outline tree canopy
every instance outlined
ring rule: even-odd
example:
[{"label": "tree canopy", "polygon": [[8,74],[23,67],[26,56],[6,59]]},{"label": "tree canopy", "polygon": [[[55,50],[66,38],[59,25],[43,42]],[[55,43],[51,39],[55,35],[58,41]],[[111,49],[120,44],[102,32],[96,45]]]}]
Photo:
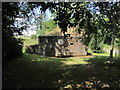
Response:
[{"label": "tree canopy", "polygon": [[43,26],[40,27],[42,28],[38,28],[37,33],[38,37],[39,35],[43,35],[47,32],[49,32],[53,31],[53,29],[58,25],[56,25],[54,20],[52,19],[51,19],[47,21],[43,21],[42,23],[38,23]]},{"label": "tree canopy", "polygon": [[19,10],[18,3],[2,3],[2,47],[3,45],[2,51],[3,59],[6,59],[17,56],[18,55],[23,52],[21,51],[22,47],[22,43],[20,39],[16,39],[13,33],[13,32],[17,32],[20,33],[20,29],[19,31],[17,27],[14,27],[14,20],[17,16],[19,14]]},{"label": "tree canopy", "polygon": [[[21,24],[21,27],[17,26],[18,24],[17,25],[15,25],[16,18],[21,18],[25,19],[23,18],[28,17],[28,13],[33,9],[29,7],[31,6],[23,6],[24,3],[16,2],[3,2],[2,5],[2,47],[3,45],[2,52],[3,60],[9,59],[17,56],[21,54],[22,54],[22,47],[23,43],[21,39],[19,38],[14,37],[16,36],[17,35],[21,35],[23,30],[26,29],[26,22],[23,22],[19,23],[20,26]],[[25,8],[28,7],[30,8]],[[24,7],[21,7],[22,6]],[[16,32],[16,35],[15,34]]]},{"label": "tree canopy", "polygon": [[[110,56],[112,57],[114,45],[115,38],[116,38],[120,37],[120,3],[118,2],[93,2],[38,2],[34,2],[21,3],[17,2],[11,3],[7,2],[9,3],[2,3],[3,8],[2,19],[3,23],[2,21],[3,46],[3,57],[9,57],[19,55],[17,54],[21,53],[22,43],[20,39],[15,38],[14,32],[15,34],[15,31],[19,35],[21,34],[23,29],[25,29],[28,24],[24,25],[22,23],[22,27],[18,27],[14,25],[15,19],[16,18],[18,17],[27,18],[27,21],[29,21],[32,19],[30,18],[32,13],[34,14],[36,12],[33,12],[34,8],[40,6],[40,10],[43,12],[44,12],[48,9],[53,13],[54,17],[54,21],[58,24],[61,29],[61,30],[64,35],[67,31],[67,28],[72,27],[76,27],[76,31],[79,33],[83,32],[83,29],[85,33],[81,37],[81,41],[88,46],[90,41],[91,43],[95,43],[94,47],[92,47],[90,48],[98,50],[102,47],[99,45],[102,45],[101,42],[103,43],[107,43],[111,44]],[[43,26],[42,25],[42,23],[40,24],[42,27],[47,28],[47,24],[44,23]],[[52,24],[51,27],[49,27],[50,30],[53,27]],[[13,48],[17,48],[15,49],[13,51]],[[47,23],[50,24],[48,21]],[[92,39],[93,37],[94,39],[94,40]]]}]

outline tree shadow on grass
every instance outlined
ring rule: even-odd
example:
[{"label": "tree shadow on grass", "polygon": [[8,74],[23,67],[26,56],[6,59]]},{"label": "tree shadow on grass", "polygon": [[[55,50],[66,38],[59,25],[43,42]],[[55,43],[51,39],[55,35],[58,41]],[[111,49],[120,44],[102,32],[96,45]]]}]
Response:
[{"label": "tree shadow on grass", "polygon": [[120,65],[120,57],[115,57],[111,59],[108,58],[110,57],[104,56],[97,56],[93,58],[91,58],[88,60],[85,61],[90,62],[88,63],[93,65],[100,66],[105,66],[103,65],[108,66],[112,66],[119,67]]},{"label": "tree shadow on grass", "polygon": [[[29,55],[23,55],[22,57],[15,60],[10,61],[3,64],[3,88],[18,88],[16,89],[23,88],[56,88],[60,89],[69,88],[75,89],[88,88],[105,88],[109,87],[114,88],[119,88],[120,74],[120,69],[118,66],[114,65],[105,64],[103,63],[107,61],[104,61],[102,56],[101,58],[103,59],[97,58],[92,58],[88,60],[85,61],[89,62],[89,64],[67,65],[65,64],[61,61],[69,60],[69,58],[56,59],[42,56],[27,54]],[[102,62],[98,60],[103,60]]]}]

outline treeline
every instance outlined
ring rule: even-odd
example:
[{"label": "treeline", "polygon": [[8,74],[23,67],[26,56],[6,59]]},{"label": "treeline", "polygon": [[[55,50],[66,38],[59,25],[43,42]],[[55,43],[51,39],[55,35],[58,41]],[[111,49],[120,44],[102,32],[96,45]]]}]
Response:
[{"label": "treeline", "polygon": [[[22,49],[22,43],[20,39],[16,39],[14,33],[17,33],[17,35],[20,35],[23,29],[27,28],[26,27],[22,28],[24,27],[19,28],[14,25],[15,19],[16,18],[19,16],[24,18],[24,17],[28,18],[28,22],[30,20],[31,14],[34,9],[35,8],[40,6],[40,10],[44,13],[48,8],[51,11],[54,16],[54,21],[52,21],[45,23],[40,23],[40,29],[38,32],[39,34],[43,33],[44,35],[46,28],[49,32],[55,26],[50,23],[53,23],[55,21],[61,29],[61,31],[64,35],[67,31],[67,28],[74,27],[76,27],[76,31],[79,33],[84,32],[82,38],[81,36],[81,41],[86,45],[90,47],[93,51],[94,52],[101,52],[103,43],[104,44],[107,44],[111,46],[110,52],[110,56],[112,59],[113,55],[113,51],[115,44],[115,40],[118,40],[120,36],[120,3],[118,2],[89,2],[85,3],[81,2],[43,2],[35,3],[31,2],[23,3],[12,3],[6,2],[8,3],[2,3],[2,12],[3,10],[2,17],[2,31],[3,41],[2,45],[3,47],[3,58],[7,58],[16,56],[20,54]],[[21,8],[20,5],[23,5]],[[25,24],[20,24],[23,25]]]}]

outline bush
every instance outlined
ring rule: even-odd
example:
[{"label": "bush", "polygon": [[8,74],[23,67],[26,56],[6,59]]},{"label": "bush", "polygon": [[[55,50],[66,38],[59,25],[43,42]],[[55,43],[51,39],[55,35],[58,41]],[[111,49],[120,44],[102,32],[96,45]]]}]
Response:
[{"label": "bush", "polygon": [[2,56],[3,60],[7,60],[20,55],[21,53],[22,55],[22,50],[23,44],[22,39],[18,38],[13,37],[15,36],[3,35],[3,37],[2,42],[3,40],[2,47],[3,47],[2,50]]},{"label": "bush", "polygon": [[95,53],[99,53],[103,52],[103,42],[100,42],[102,41],[98,38],[100,37],[93,36],[90,41],[88,47],[88,49],[93,50],[91,51]]}]

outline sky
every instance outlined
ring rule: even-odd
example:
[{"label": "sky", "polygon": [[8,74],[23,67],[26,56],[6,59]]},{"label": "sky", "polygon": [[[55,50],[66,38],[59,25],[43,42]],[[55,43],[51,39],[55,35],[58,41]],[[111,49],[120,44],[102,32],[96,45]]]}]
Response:
[{"label": "sky", "polygon": [[[34,24],[30,26],[31,27],[27,29],[29,30],[24,30],[22,34],[26,36],[31,36],[32,34],[36,34],[36,26]],[[47,9],[46,12],[46,20],[53,19],[53,17],[49,9]],[[36,17],[40,15],[40,7],[39,7],[35,9]],[[33,21],[36,19],[33,17],[32,20]]]}]

